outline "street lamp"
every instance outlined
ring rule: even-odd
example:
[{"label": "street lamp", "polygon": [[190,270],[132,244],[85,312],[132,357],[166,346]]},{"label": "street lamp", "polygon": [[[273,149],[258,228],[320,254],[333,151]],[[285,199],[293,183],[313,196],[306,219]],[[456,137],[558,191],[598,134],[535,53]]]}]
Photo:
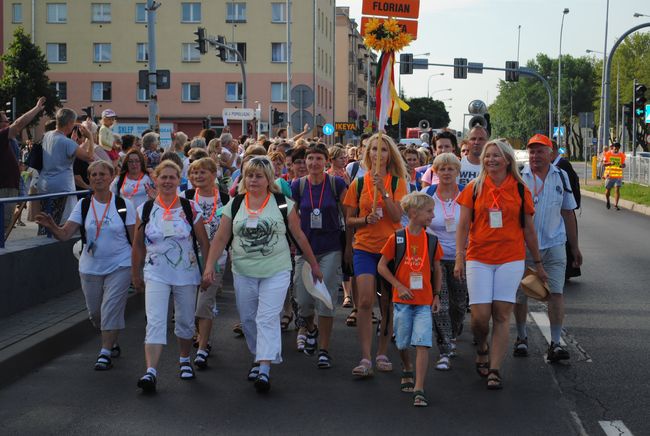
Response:
[{"label": "street lamp", "polygon": [[518,25],[518,29],[517,46],[517,62],[519,62],[520,44],[520,37],[521,25]]},{"label": "street lamp", "polygon": [[562,37],[564,20],[565,16],[569,13],[569,9],[565,8],[563,11],[560,33],[559,51],[558,62],[558,91],[557,114],[558,133],[557,135],[558,141],[558,145],[562,147],[561,122],[561,69]]},{"label": "street lamp", "polygon": [[595,50],[587,49],[586,48],[586,53],[591,54],[589,53],[603,54],[603,52]]},{"label": "street lamp", "polygon": [[650,15],[639,13],[635,13],[634,12],[633,17],[637,18],[642,17],[650,17]]},{"label": "street lamp", "polygon": [[451,91],[452,91],[452,88],[446,88],[444,89],[440,89],[432,91],[429,96],[429,93],[428,92],[427,98],[429,98],[431,94],[432,95],[440,92]]},{"label": "street lamp", "polygon": [[429,76],[427,84],[427,98],[428,98],[430,94],[429,95],[430,83],[430,79],[433,77],[439,76],[443,76],[444,74],[444,72],[441,73],[433,74]]}]

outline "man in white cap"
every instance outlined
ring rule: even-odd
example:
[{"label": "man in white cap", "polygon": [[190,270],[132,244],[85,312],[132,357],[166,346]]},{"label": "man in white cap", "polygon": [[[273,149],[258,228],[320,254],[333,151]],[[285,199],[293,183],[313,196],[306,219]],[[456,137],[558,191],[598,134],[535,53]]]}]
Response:
[{"label": "man in white cap", "polygon": [[115,122],[116,118],[116,113],[111,109],[105,109],[102,113],[101,126],[99,130],[99,144],[106,152],[114,164],[119,160],[119,151],[114,149],[114,135],[111,129]]},{"label": "man in white cap", "polygon": [[[563,291],[567,258],[565,248],[565,244],[568,238],[572,250],[574,267],[579,267],[582,262],[582,256],[578,245],[577,228],[574,212],[576,204],[566,172],[552,165],[553,147],[552,141],[546,135],[536,134],[528,141],[529,163],[522,171],[522,178],[531,192],[535,206],[534,225],[537,235],[541,260],[535,261],[527,257],[526,265],[533,268],[540,262],[548,275],[548,283],[551,294],[548,303],[548,315],[550,322],[551,339],[546,358],[550,363],[569,359],[569,353],[560,343],[564,314]],[[528,308],[526,295],[519,289],[517,295],[517,302],[514,310],[518,334],[513,353],[517,357],[524,357],[528,355],[526,321]]]}]

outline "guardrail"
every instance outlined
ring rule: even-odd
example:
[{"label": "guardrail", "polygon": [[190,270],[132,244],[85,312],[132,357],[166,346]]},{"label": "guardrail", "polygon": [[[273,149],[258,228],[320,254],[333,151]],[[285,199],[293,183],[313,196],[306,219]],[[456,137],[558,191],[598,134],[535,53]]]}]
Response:
[{"label": "guardrail", "polygon": [[635,183],[646,186],[650,186],[650,157],[632,156],[628,156],[626,160],[626,167],[624,173],[624,181]]},{"label": "guardrail", "polygon": [[[7,203],[17,203],[15,204],[26,203],[32,201],[38,201],[78,195],[85,195],[93,192],[89,190],[81,190],[83,191],[63,192],[48,194],[43,194],[24,196],[0,198],[0,230],[2,230],[2,234],[0,236],[0,248],[5,248],[4,216],[4,209]],[[46,213],[50,213],[52,209],[52,205],[51,202],[46,202],[45,206],[42,211]],[[47,237],[51,239],[52,235],[47,231]]]}]

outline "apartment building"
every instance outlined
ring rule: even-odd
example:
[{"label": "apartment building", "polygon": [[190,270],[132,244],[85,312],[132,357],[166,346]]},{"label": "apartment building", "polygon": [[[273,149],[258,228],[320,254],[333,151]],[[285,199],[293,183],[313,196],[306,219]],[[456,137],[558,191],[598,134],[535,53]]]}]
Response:
[{"label": "apartment building", "polygon": [[[349,15],[349,7],[336,7],[336,65],[335,78],[337,89],[335,106],[336,110],[335,116],[337,123],[346,121],[360,125],[364,125],[366,120],[370,120],[371,124],[375,119],[375,100],[377,55],[363,45],[363,39],[360,34],[359,23]],[[353,132],[347,131],[339,140],[348,142],[356,138]]]},{"label": "apartment building", "polygon": [[[205,119],[210,116],[213,127],[223,125],[222,115],[223,108],[242,108],[242,75],[235,54],[229,54],[226,62],[222,62],[211,48],[206,56],[199,54],[194,41],[197,27],[205,27],[209,36],[222,35],[243,54],[247,76],[247,107],[254,109],[261,105],[261,131],[267,131],[272,106],[298,120],[313,119],[318,126],[334,121],[334,0],[260,0],[238,1],[215,0],[195,1],[164,0],[156,12],[157,69],[171,71],[171,89],[158,91],[160,123],[193,135],[200,130]],[[96,1],[80,0],[0,0],[2,13],[1,45],[5,51],[10,43],[16,26],[22,26],[46,55],[50,66],[49,77],[58,91],[63,104],[76,110],[92,105],[96,115],[108,107],[118,113],[118,124],[147,124],[149,94],[138,86],[138,71],[148,69],[147,2],[131,0]],[[287,18],[289,4],[292,18],[291,29],[291,88],[304,84],[313,94],[313,103],[303,108],[303,114],[294,115],[299,109],[293,103],[288,106],[287,71],[288,49]],[[242,134],[242,123],[230,121],[233,134]],[[245,127],[252,134],[257,124],[252,122]],[[272,134],[280,125],[271,126]],[[303,126],[291,126],[300,131]]]}]

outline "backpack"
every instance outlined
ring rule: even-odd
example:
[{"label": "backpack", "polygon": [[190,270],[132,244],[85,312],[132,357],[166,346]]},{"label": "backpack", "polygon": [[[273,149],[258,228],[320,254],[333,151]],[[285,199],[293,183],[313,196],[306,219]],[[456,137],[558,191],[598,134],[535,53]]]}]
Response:
[{"label": "backpack", "polygon": [[[200,272],[202,273],[201,263],[199,261],[200,257],[199,256],[198,245],[193,225],[194,212],[192,208],[190,200],[179,196],[178,198],[188,223],[190,226],[190,232],[192,237],[193,249],[196,257]],[[155,201],[150,199],[143,204],[141,224],[140,227],[144,230],[150,219],[150,215]]]},{"label": "backpack", "polygon": [[26,162],[28,166],[40,172],[43,167],[43,149],[41,143],[34,143],[27,157]]},{"label": "backpack", "polygon": [[360,167],[360,165],[359,161],[355,161],[353,164],[350,175],[350,180],[354,180],[355,179]]},{"label": "backpack", "polygon": [[[393,274],[397,274],[397,271],[403,260],[406,253],[406,229],[400,229],[395,232],[395,257],[388,265]],[[423,228],[427,236],[427,247],[430,264],[430,270],[431,284],[433,289],[434,277],[435,277],[434,262],[435,253],[437,249],[438,242],[438,238],[434,235],[427,232]]]},{"label": "backpack", "polygon": [[[82,224],[80,225],[79,230],[81,237],[82,244],[86,245],[87,241],[86,237],[85,224],[86,218],[88,214],[92,197],[86,197],[81,200],[82,201],[81,208],[81,220]],[[126,218],[127,212],[125,200],[121,197],[115,196],[115,205],[118,213],[123,222],[126,236],[127,240],[131,246],[132,244],[128,230],[126,226]]]},{"label": "backpack", "polygon": [[[521,203],[519,215],[519,219],[521,228],[524,229],[525,227],[525,211],[524,207],[525,201],[525,196],[524,194],[525,190],[524,186],[521,182],[517,181],[517,187],[519,195],[521,199]],[[475,214],[475,208],[474,206],[477,195],[477,189],[475,183],[473,187],[472,204],[472,210],[471,221],[474,222]]]},{"label": "backpack", "polygon": [[[364,178],[366,177],[359,177],[357,180],[356,192],[357,194],[357,201],[359,202],[362,191],[363,193]],[[395,176],[391,176],[391,193],[394,194],[397,188],[399,180],[399,178]]]},{"label": "backpack", "polygon": [[126,177],[126,173],[122,173],[124,174],[120,174],[116,186],[116,197],[121,198],[121,189],[123,184],[124,184]]},{"label": "backpack", "polygon": [[[432,197],[437,192],[438,184],[434,184],[427,187],[426,191],[426,194]],[[457,184],[459,191],[462,191],[465,187],[465,185],[461,184]]]},{"label": "backpack", "polygon": [[[272,193],[280,211],[281,212],[286,229],[286,233],[287,243],[290,245],[292,241],[297,248],[298,245],[290,231],[288,221],[288,207],[285,196],[281,193]],[[245,198],[245,194],[238,194],[232,199],[231,216],[233,220],[241,206],[241,205]],[[234,236],[231,232],[230,238],[226,246],[225,250],[227,250],[231,247]]]},{"label": "backpack", "polygon": [[[339,221],[344,224],[344,214],[340,202],[340,198],[336,189],[336,180],[335,176],[325,174],[329,182],[331,190],[334,196],[335,201],[337,204],[339,215]],[[304,192],[308,176],[304,176],[299,179],[299,196],[297,200],[297,204],[299,208],[301,198]],[[344,227],[344,225],[341,226]]]}]

